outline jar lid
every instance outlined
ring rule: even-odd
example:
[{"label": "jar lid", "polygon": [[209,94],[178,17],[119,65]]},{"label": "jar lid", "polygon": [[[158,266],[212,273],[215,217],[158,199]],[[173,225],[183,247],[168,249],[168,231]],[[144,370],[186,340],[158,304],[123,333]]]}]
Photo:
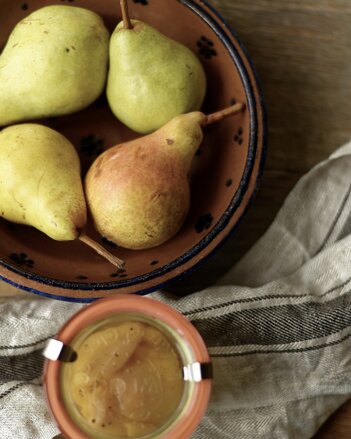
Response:
[{"label": "jar lid", "polygon": [[62,377],[62,371],[67,363],[76,361],[76,353],[74,349],[74,340],[88,327],[116,315],[139,315],[158,323],[168,330],[184,343],[191,354],[182,365],[183,380],[191,386],[191,394],[187,400],[185,408],[166,430],[159,434],[155,431],[152,435],[141,436],[146,438],[183,439],[190,437],[200,422],[207,408],[210,396],[212,384],[212,372],[210,358],[205,343],[196,329],[184,316],[168,305],[150,298],[131,295],[120,295],[105,299],[101,299],[87,306],[74,315],[60,330],[56,337],[49,341],[43,354],[47,358],[44,369],[44,383],[48,404],[55,419],[62,433],[69,439],[88,439],[92,437],[74,420],[66,406],[61,383]]}]

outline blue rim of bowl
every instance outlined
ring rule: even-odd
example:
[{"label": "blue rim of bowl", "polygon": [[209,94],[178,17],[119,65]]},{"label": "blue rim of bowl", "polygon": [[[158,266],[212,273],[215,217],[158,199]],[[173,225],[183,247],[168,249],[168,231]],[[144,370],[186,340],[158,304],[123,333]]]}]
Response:
[{"label": "blue rim of bowl", "polygon": [[[250,57],[245,47],[236,33],[220,14],[205,0],[200,1],[218,18],[219,23],[198,4],[191,0],[176,0],[194,12],[198,17],[204,21],[220,40],[228,52],[235,66],[239,73],[246,96],[250,118],[250,129],[248,154],[245,169],[239,186],[227,209],[215,226],[199,243],[175,260],[158,269],[144,275],[118,282],[83,283],[63,281],[38,275],[16,268],[1,259],[0,264],[7,269],[28,279],[46,285],[61,288],[65,290],[77,290],[91,292],[113,290],[117,290],[144,283],[166,274],[184,264],[197,255],[220,233],[225,229],[239,206],[248,187],[254,166],[257,146],[258,117],[255,97],[252,84],[242,58],[222,27],[227,28],[243,51],[252,71],[258,89],[263,118],[263,145],[261,161],[259,165],[259,171],[256,181],[256,187],[242,215],[228,233],[214,249],[201,260],[183,272],[165,281],[148,288],[135,292],[135,294],[144,295],[163,288],[173,282],[181,279],[190,274],[201,266],[211,258],[235,231],[242,220],[256,193],[259,181],[262,174],[265,161],[267,143],[266,114],[262,91],[256,70]],[[1,275],[0,279],[20,289],[46,297],[70,302],[87,303],[100,299],[102,297],[71,297],[48,293],[19,284]]]}]

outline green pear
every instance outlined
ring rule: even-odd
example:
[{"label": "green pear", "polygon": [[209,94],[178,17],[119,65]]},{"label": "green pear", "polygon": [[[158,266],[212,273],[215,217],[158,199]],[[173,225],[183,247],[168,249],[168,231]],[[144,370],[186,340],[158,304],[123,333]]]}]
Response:
[{"label": "green pear", "polygon": [[193,158],[203,138],[202,128],[227,116],[242,111],[244,105],[239,104],[222,111],[206,117],[202,112],[194,112],[184,115],[177,116],[156,132],[129,142],[121,144],[109,149],[97,158],[87,173],[85,184],[86,198],[97,229],[107,239],[123,247],[130,249],[145,249],[158,246],[172,238],[180,229],[188,213],[190,202],[190,192],[189,177]]},{"label": "green pear", "polygon": [[99,97],[104,88],[107,76],[109,33],[100,17],[87,9],[69,6],[58,5],[44,7],[34,12],[19,22],[13,30],[0,57],[0,126],[32,119],[57,116],[73,113],[86,107]]},{"label": "green pear", "polygon": [[134,131],[145,134],[157,130],[177,115],[201,109],[206,91],[206,78],[204,70],[200,62],[194,53],[183,45],[165,36],[149,25],[140,21],[133,20],[129,28],[125,21],[119,23],[112,35],[110,42],[110,66],[107,85],[107,97],[111,109],[117,118]]},{"label": "green pear", "polygon": [[3,129],[0,134],[0,216],[9,221],[35,227],[56,241],[68,241],[79,239],[119,268],[123,266],[123,262],[81,232],[87,221],[87,209],[80,172],[80,163],[78,155],[73,145],[61,134],[45,126],[37,124],[20,124]]},{"label": "green pear", "polygon": [[55,240],[64,241],[75,240],[86,223],[86,204],[80,174],[80,163],[78,155],[72,144],[63,136],[50,128],[36,124],[21,124],[6,128],[0,132],[0,161],[1,165],[0,182],[0,216],[12,222],[34,226]]}]

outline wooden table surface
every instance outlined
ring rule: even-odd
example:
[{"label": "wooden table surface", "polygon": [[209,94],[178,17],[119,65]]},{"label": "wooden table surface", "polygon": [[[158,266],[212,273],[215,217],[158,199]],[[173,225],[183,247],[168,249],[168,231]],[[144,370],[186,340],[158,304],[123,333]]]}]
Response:
[{"label": "wooden table surface", "polygon": [[[250,53],[260,76],[266,100],[269,117],[269,148],[266,168],[259,193],[244,222],[235,236],[204,268],[171,289],[175,292],[184,292],[198,290],[212,283],[238,259],[268,227],[286,196],[300,177],[314,165],[325,158],[339,146],[351,138],[351,0],[346,0],[210,0],[233,26]],[[315,437],[319,439],[351,439],[351,400],[331,418]],[[0,295],[23,294],[4,284],[0,284]]]}]

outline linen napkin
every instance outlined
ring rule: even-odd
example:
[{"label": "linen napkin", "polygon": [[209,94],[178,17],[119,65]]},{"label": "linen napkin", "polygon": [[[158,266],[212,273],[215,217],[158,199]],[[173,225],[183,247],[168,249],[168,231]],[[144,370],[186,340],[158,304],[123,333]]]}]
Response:
[{"label": "linen napkin", "polygon": [[[180,299],[172,295],[159,292],[151,296],[172,305],[190,319],[202,334],[209,347],[214,367],[214,388],[207,414],[193,437],[197,439],[303,439],[311,438],[326,419],[351,396],[351,142],[303,177],[289,196],[268,231],[232,270],[216,285],[204,291]],[[47,339],[53,336],[63,323],[83,305],[26,296],[3,301],[0,305],[0,439],[50,439],[59,433],[45,405],[41,378],[43,361],[41,351]]]}]

